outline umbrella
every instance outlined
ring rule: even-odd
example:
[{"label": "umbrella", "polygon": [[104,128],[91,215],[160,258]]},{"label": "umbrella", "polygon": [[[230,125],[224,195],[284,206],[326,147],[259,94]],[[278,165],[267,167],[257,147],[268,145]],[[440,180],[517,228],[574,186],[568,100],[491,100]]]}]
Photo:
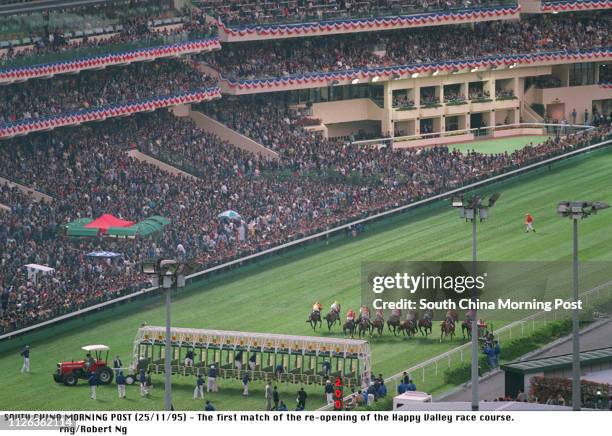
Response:
[{"label": "umbrella", "polygon": [[236,212],[232,210],[228,210],[218,215],[218,218],[221,219],[238,220],[236,221],[241,220],[241,215]]},{"label": "umbrella", "polygon": [[94,251],[87,254],[88,257],[109,258],[121,257],[121,254],[113,252],[105,251]]}]

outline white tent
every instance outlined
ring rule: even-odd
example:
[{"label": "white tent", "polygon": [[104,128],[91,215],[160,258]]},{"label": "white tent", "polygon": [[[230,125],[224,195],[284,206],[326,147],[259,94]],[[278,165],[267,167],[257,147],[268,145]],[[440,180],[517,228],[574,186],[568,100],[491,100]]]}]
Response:
[{"label": "white tent", "polygon": [[36,283],[37,283],[39,276],[50,275],[54,273],[55,269],[44,265],[34,264],[28,264],[23,266],[27,269],[28,279]]}]

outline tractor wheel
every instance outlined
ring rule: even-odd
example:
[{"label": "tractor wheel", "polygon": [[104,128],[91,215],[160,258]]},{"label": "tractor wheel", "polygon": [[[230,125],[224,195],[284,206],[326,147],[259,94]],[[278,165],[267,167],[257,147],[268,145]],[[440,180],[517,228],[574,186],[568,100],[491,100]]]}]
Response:
[{"label": "tractor wheel", "polygon": [[133,385],[135,382],[135,377],[132,375],[128,375],[126,378],[126,384],[129,385]]},{"label": "tractor wheel", "polygon": [[96,371],[96,375],[98,379],[100,384],[109,384],[112,382],[113,378],[113,372],[110,368],[106,367],[102,368],[100,368]]},{"label": "tractor wheel", "polygon": [[78,379],[77,375],[74,373],[67,373],[69,374],[65,374],[63,378],[63,381],[66,386],[76,386]]}]

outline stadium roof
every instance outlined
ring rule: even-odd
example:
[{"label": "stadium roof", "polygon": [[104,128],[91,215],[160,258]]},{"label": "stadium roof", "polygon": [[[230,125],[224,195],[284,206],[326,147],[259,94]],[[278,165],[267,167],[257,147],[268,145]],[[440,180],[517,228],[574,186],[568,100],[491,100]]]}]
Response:
[{"label": "stadium roof", "polygon": [[[518,373],[522,374],[554,370],[572,366],[572,354],[562,355],[523,361],[512,362],[501,366],[504,371]],[[582,365],[587,364],[591,364],[604,361],[612,361],[612,347],[608,347],[580,352],[580,361]]]}]

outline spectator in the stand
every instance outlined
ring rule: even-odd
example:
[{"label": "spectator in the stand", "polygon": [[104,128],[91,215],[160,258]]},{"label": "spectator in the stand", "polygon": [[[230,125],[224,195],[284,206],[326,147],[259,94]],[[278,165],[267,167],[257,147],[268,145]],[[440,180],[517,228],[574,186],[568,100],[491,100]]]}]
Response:
[{"label": "spectator in the stand", "polygon": [[384,67],[450,60],[468,59],[498,55],[563,50],[571,51],[609,47],[612,42],[612,36],[609,30],[610,11],[589,15],[568,13],[552,17],[545,14],[514,20],[491,21],[465,25],[445,26],[443,33],[438,27],[431,27],[340,35],[267,41],[257,41],[238,44],[229,44],[219,52],[200,56],[203,60],[219,70],[225,77],[235,79],[248,79],[278,77],[316,72],[343,71],[360,68]]},{"label": "spectator in the stand", "polygon": [[[132,10],[137,11],[138,15],[127,16],[118,23],[122,27],[120,31],[111,33],[102,38],[70,37],[71,31],[82,31],[86,28],[73,27],[79,24],[66,19],[63,27],[57,27],[50,33],[47,26],[37,29],[33,26],[28,29],[30,38],[37,42],[27,45],[15,46],[10,42],[7,50],[0,54],[0,62],[9,63],[13,60],[19,60],[25,58],[31,58],[34,63],[37,57],[60,53],[69,53],[74,50],[74,57],[79,56],[78,49],[93,49],[108,46],[111,51],[117,46],[138,42],[158,45],[189,37],[194,38],[200,38],[213,35],[216,31],[206,21],[204,16],[196,13],[189,14],[181,17],[181,22],[173,26],[159,26],[154,23],[160,18],[166,18],[169,12],[165,7],[152,14],[145,9],[135,7],[134,3],[142,1],[150,4],[150,0],[130,0],[131,7],[122,8],[126,11]],[[110,3],[107,10],[103,9],[100,5],[96,6],[96,14],[108,14],[116,17],[118,6]],[[78,10],[79,4],[62,10]],[[86,15],[87,19],[87,26],[91,25],[91,18]],[[180,11],[174,11],[175,15],[180,15]],[[104,17],[100,17],[103,22],[108,19]],[[88,4],[80,8],[87,8]],[[169,7],[173,6],[171,1]]]},{"label": "spectator in the stand", "polygon": [[110,68],[99,71],[83,71],[77,76],[61,76],[52,80],[32,80],[0,88],[0,124],[66,113],[108,105],[140,100],[151,97],[169,95],[211,87],[215,84],[215,80],[200,72],[189,63],[177,60],[166,60],[162,59],[151,63],[137,63],[119,68]]}]

